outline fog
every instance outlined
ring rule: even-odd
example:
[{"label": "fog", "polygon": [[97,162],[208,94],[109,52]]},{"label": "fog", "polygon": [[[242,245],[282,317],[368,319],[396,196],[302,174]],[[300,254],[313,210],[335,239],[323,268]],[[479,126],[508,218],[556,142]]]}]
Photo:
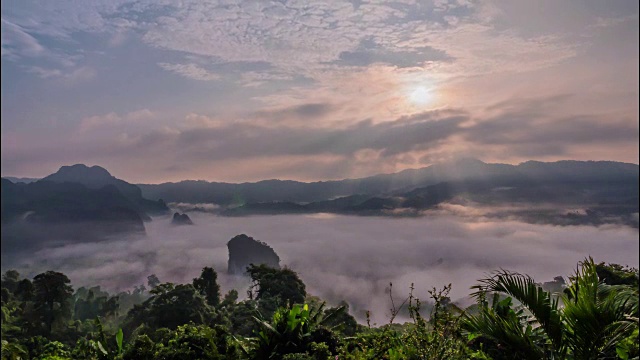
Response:
[{"label": "fog", "polygon": [[27,256],[3,254],[2,269],[15,268],[28,278],[45,270],[60,271],[68,275],[75,288],[84,285],[99,285],[111,291],[127,289],[145,283],[148,275],[154,273],[163,281],[184,283],[199,275],[202,266],[212,266],[217,270],[223,293],[235,287],[242,296],[248,287],[248,280],[226,274],[228,255],[226,244],[233,236],[243,233],[270,244],[281,258],[281,263],[297,271],[307,286],[307,291],[334,304],[345,299],[360,319],[367,309],[372,311],[374,321],[381,323],[389,316],[388,284],[392,281],[395,298],[399,299],[407,295],[410,284],[414,283],[417,297],[427,299],[427,289],[453,283],[452,299],[461,299],[468,295],[470,286],[493,270],[501,268],[527,273],[539,281],[549,281],[558,275],[571,275],[579,261],[590,255],[596,260],[638,266],[638,230],[627,227],[556,226],[528,224],[514,221],[473,220],[449,215],[440,215],[415,218],[355,217],[324,214],[239,217],[221,217],[199,212],[188,213],[195,225],[189,226],[171,226],[169,217],[156,218],[146,226],[148,236],[144,237],[66,245],[42,249]]}]

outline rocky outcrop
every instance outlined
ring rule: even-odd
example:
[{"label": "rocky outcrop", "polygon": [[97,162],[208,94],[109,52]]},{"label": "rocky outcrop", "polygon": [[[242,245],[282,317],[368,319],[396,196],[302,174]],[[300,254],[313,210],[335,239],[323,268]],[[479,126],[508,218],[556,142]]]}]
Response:
[{"label": "rocky outcrop", "polygon": [[177,212],[173,214],[172,222],[170,222],[174,225],[193,225],[192,221],[187,214],[181,214]]},{"label": "rocky outcrop", "polygon": [[245,274],[247,267],[251,264],[258,265],[262,264],[276,268],[280,268],[280,259],[274,250],[265,243],[254,239],[244,234],[235,236],[227,244],[229,251],[228,274],[239,275]]}]

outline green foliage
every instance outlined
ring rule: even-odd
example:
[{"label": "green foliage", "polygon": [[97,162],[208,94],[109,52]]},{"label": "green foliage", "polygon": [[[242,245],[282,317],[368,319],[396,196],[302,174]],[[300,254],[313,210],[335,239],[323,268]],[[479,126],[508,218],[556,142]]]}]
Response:
[{"label": "green foliage", "polygon": [[[462,333],[459,323],[460,318],[455,307],[451,305],[448,296],[451,286],[449,285],[440,290],[433,289],[429,291],[434,304],[428,321],[419,314],[422,305],[419,299],[413,297],[413,287],[407,300],[409,313],[413,323],[402,326],[396,326],[389,324],[381,328],[372,328],[351,339],[344,345],[340,357],[346,359],[467,359],[489,359],[482,351],[472,350],[467,345],[468,340]],[[393,308],[392,314],[400,310]]]},{"label": "green foliage", "polygon": [[[287,359],[291,360],[382,359],[637,359],[639,354],[638,335],[638,300],[637,271],[614,264],[595,264],[589,258],[581,263],[560,294],[548,292],[527,275],[500,271],[474,287],[478,304],[465,312],[453,305],[448,296],[452,285],[430,291],[431,299],[424,304],[413,296],[413,285],[407,299],[397,308],[391,293],[392,314],[389,324],[380,327],[359,325],[349,313],[348,304],[326,309],[321,299],[306,295],[305,285],[292,270],[253,266],[248,269],[253,281],[248,300],[238,302],[238,291],[230,290],[221,301],[216,271],[207,267],[191,284],[156,283],[149,293],[142,287],[112,296],[96,287],[79,288],[74,295],[65,274],[50,271],[36,276],[33,282],[20,278],[17,272],[7,272],[3,277],[2,322],[2,359],[90,359],[94,360],[131,359]],[[412,321],[404,324],[392,323],[398,314],[407,314]],[[118,314],[122,303],[131,308],[124,317]]]},{"label": "green foliage", "polygon": [[70,281],[67,276],[61,273],[52,271],[48,271],[34,277],[33,285],[35,293],[35,308],[41,320],[45,325],[48,332],[51,332],[55,323],[63,322],[70,318],[71,314],[69,303],[73,293],[73,288],[69,285]]},{"label": "green foliage", "polygon": [[116,340],[118,349],[118,353],[121,354],[123,349],[123,339],[124,337],[122,329],[120,328],[117,333],[116,336]]},{"label": "green foliage", "polygon": [[191,284],[185,284],[175,285],[168,283],[157,285],[152,291],[153,296],[140,305],[136,305],[128,314],[123,329],[130,333],[140,325],[145,324],[153,329],[165,327],[170,329],[174,329],[181,325],[191,322],[198,324],[204,324],[210,319],[212,310],[207,304],[205,300]]},{"label": "green foliage", "polygon": [[148,336],[143,334],[134,338],[126,348],[122,356],[123,360],[153,360],[155,355],[155,345],[153,341]]},{"label": "green foliage", "polygon": [[596,271],[601,281],[609,285],[629,285],[637,288],[639,285],[639,276],[638,269],[626,267],[618,264],[609,264],[607,265],[603,262],[596,265]]},{"label": "green foliage", "polygon": [[252,300],[246,300],[236,304],[231,309],[229,314],[230,324],[230,329],[232,333],[237,334],[244,337],[251,336],[257,328],[257,324],[253,319],[257,312],[257,303]]},{"label": "green foliage", "polygon": [[[526,359],[537,359],[546,358],[563,359],[567,358],[586,359],[616,358],[624,349],[618,346],[631,336],[638,328],[638,288],[624,285],[608,285],[600,281],[596,266],[591,258],[582,262],[560,299],[555,299],[540,287],[529,276],[502,271],[490,278],[481,280],[474,295],[479,299],[480,311],[477,315],[467,316],[463,323],[464,329],[476,338],[477,343],[484,345],[490,355],[497,359],[515,357]],[[491,306],[484,299],[489,293],[500,293],[510,296],[500,302],[496,295]],[[513,306],[511,298],[517,300],[521,305]]]},{"label": "green foliage", "polygon": [[[325,310],[325,314],[328,318],[326,325],[336,331],[344,335],[349,336],[354,336],[358,329],[358,324],[356,320],[353,316],[349,314],[349,306],[346,302],[342,302],[339,307],[331,308]],[[329,314],[334,314],[330,317],[328,317]]]},{"label": "green foliage", "polygon": [[24,347],[14,342],[9,342],[6,340],[2,340],[1,345],[2,360],[16,360],[25,359],[28,355],[28,353]]},{"label": "green foliage", "polygon": [[93,319],[99,316],[102,317],[113,317],[117,316],[119,308],[119,296],[109,297],[107,293],[100,291],[99,287],[98,287],[87,290],[81,287],[74,295],[75,300],[74,313],[74,318],[82,321],[89,319]]},{"label": "green foliage", "polygon": [[20,275],[18,271],[14,270],[8,270],[2,275],[1,286],[2,288],[6,288],[11,293],[15,292],[17,285],[20,280]]},{"label": "green foliage", "polygon": [[217,273],[212,267],[206,267],[202,269],[200,277],[193,279],[193,285],[200,294],[206,298],[207,304],[214,307],[220,305],[220,288],[217,282]]},{"label": "green foliage", "polygon": [[262,265],[257,266],[252,264],[247,268],[247,272],[250,276],[253,282],[251,292],[255,291],[255,299],[263,303],[271,300],[275,307],[286,306],[303,303],[306,296],[306,286],[294,271],[287,268],[281,269],[277,269]]},{"label": "green foliage", "polygon": [[635,359],[639,358],[640,352],[638,340],[639,336],[639,331],[637,327],[628,337],[619,341],[616,345],[616,352],[620,359],[624,360]]},{"label": "green foliage", "polygon": [[[261,328],[250,341],[250,349],[248,353],[253,359],[277,359],[289,354],[300,354],[331,353],[330,345],[335,349],[335,341],[332,341],[333,333],[329,330],[323,327],[334,314],[333,312],[326,317],[323,310],[324,304],[317,308],[310,308],[307,304],[303,305],[296,304],[289,308],[280,308],[274,314],[270,322],[260,317],[255,318]],[[315,341],[324,342],[325,347],[311,346]]]},{"label": "green foliage", "polygon": [[238,299],[238,291],[234,289],[231,289],[224,297],[220,305],[221,308],[230,307],[236,304],[236,303]]},{"label": "green foliage", "polygon": [[160,344],[156,357],[168,360],[191,359],[221,359],[216,346],[216,334],[214,330],[210,328],[201,326],[197,327],[188,325],[178,327],[173,336],[166,345]]},{"label": "green foliage", "polygon": [[36,350],[32,355],[31,359],[44,360],[56,360],[71,359],[71,352],[68,347],[60,342],[56,341],[49,341],[45,339],[43,340],[38,340],[39,342],[38,346],[35,348]]}]

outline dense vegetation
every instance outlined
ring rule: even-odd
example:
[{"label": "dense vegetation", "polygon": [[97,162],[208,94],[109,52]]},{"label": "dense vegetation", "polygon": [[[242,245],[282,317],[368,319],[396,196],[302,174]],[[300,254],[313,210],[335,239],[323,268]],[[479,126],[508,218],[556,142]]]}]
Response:
[{"label": "dense vegetation", "polygon": [[[221,295],[216,271],[208,266],[189,284],[163,283],[154,275],[148,277],[149,290],[144,286],[112,296],[97,287],[73,289],[66,275],[51,270],[26,280],[16,271],[7,271],[2,278],[2,359],[330,359],[638,359],[638,270],[614,264],[597,264],[587,258],[566,282],[560,277],[556,291],[549,292],[527,275],[501,271],[481,281],[473,289],[477,304],[463,310],[455,306],[447,297],[452,285],[430,290],[431,298],[424,303],[413,296],[413,288],[401,304],[393,299],[389,323],[378,327],[358,324],[345,305],[329,308],[320,300],[307,294],[305,285],[293,270],[251,265],[247,270],[252,282],[246,300],[240,301],[236,289]],[[393,323],[400,311],[408,313],[411,321],[404,324]]]}]

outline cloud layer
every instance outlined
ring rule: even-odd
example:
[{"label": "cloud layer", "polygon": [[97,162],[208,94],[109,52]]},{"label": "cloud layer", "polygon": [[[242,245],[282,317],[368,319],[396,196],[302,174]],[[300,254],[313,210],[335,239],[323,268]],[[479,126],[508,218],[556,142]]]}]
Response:
[{"label": "cloud layer", "polygon": [[110,289],[121,289],[144,283],[147,275],[155,272],[162,281],[189,282],[205,266],[214,266],[219,273],[224,292],[235,286],[243,295],[248,281],[225,275],[228,256],[226,242],[237,234],[244,233],[266,242],[279,254],[283,263],[298,272],[311,293],[334,303],[345,299],[360,318],[366,309],[373,310],[375,321],[384,322],[389,308],[387,289],[390,282],[394,284],[394,296],[405,297],[411,283],[415,283],[416,295],[426,299],[429,288],[453,283],[452,298],[468,296],[470,286],[488,273],[501,267],[530,274],[539,281],[549,281],[558,275],[567,276],[573,272],[577,263],[590,255],[596,260],[638,266],[638,230],[625,227],[562,227],[526,224],[512,221],[486,222],[447,216],[436,216],[414,219],[333,216],[329,215],[223,218],[201,213],[191,213],[195,226],[171,227],[169,218],[158,218],[147,224],[148,238],[124,239],[106,242],[77,244],[40,251],[28,257],[17,258],[3,253],[3,269],[16,266],[28,277],[50,268],[68,274],[76,287],[87,284],[100,284]]}]

